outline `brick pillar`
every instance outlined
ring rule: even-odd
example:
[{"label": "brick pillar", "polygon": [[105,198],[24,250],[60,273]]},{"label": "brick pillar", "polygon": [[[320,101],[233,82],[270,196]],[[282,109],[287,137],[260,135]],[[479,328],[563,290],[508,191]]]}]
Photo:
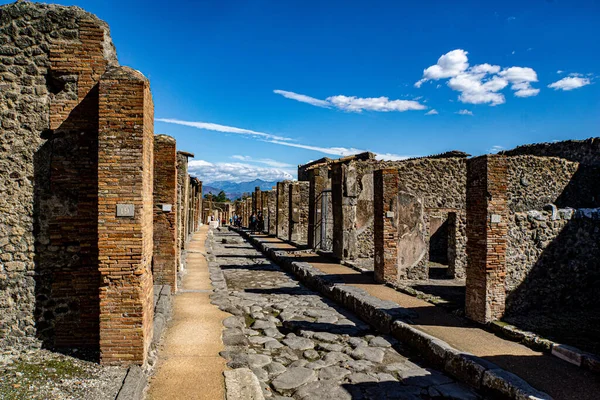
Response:
[{"label": "brick pillar", "polygon": [[507,190],[507,165],[505,156],[487,155],[468,160],[467,167],[467,195],[466,199],[467,219],[467,255],[466,288],[466,315],[473,320],[484,323],[502,318],[504,312],[506,292],[505,288],[506,266],[507,228],[508,211],[506,194]]},{"label": "brick pillar", "polygon": [[153,243],[153,106],[148,80],[138,72],[126,67],[111,67],[103,76],[99,84],[98,208],[99,268],[102,278],[100,290],[100,356],[102,364],[113,365],[143,364],[152,338],[153,306],[153,286],[151,270]]},{"label": "brick pillar", "polygon": [[397,202],[399,181],[398,170],[392,169],[383,169],[374,172],[374,268],[375,280],[380,283],[390,282],[395,284],[398,279],[398,251],[397,247],[398,243],[398,229],[395,223],[396,216],[394,206]]},{"label": "brick pillar", "polygon": [[276,234],[278,238],[285,240],[289,240],[289,189],[290,181],[277,182],[277,199],[276,216],[277,220],[276,229]]},{"label": "brick pillar", "polygon": [[255,187],[254,197],[255,199],[255,211],[257,215],[259,211],[262,211],[262,198],[261,191],[260,187]]},{"label": "brick pillar", "polygon": [[170,285],[173,292],[177,291],[177,170],[176,140],[168,135],[157,135],[154,139],[154,230],[153,273],[154,283],[158,285]]},{"label": "brick pillar", "polygon": [[322,197],[323,190],[327,189],[328,181],[328,166],[322,166],[324,167],[315,168],[308,171],[309,181],[309,203],[308,226],[308,246],[311,248],[316,248],[320,247],[321,239]]}]

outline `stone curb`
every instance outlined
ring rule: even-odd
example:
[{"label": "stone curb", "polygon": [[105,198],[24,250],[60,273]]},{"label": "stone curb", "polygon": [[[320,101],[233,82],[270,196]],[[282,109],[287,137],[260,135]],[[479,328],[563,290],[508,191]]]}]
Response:
[{"label": "stone curb", "polygon": [[549,395],[535,389],[522,379],[490,362],[471,354],[459,351],[443,341],[421,331],[402,321],[415,315],[412,311],[402,308],[396,303],[382,300],[370,295],[364,290],[337,282],[334,277],[329,276],[308,263],[294,261],[295,257],[287,255],[287,251],[279,250],[253,237],[243,230],[234,229],[279,265],[293,273],[309,288],[317,291],[353,312],[380,332],[386,334],[388,333],[415,351],[434,367],[477,389],[486,396],[493,398],[518,399],[552,399]]},{"label": "stone curb", "polygon": [[600,357],[571,346],[558,343],[542,337],[534,333],[522,330],[512,325],[499,321],[488,324],[489,328],[496,334],[505,338],[522,344],[535,350],[545,352],[577,366],[581,368],[589,370],[596,373],[600,373]]},{"label": "stone curb", "polygon": [[141,367],[134,365],[129,367],[121,388],[115,399],[116,400],[142,400],[144,397],[144,393],[148,380],[148,376],[144,372]]}]

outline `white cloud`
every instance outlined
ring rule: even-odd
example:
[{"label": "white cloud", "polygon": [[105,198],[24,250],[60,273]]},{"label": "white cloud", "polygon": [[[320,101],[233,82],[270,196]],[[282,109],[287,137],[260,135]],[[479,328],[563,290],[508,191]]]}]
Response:
[{"label": "white cloud", "polygon": [[440,57],[435,65],[430,66],[423,71],[423,78],[414,84],[418,89],[423,83],[429,80],[437,80],[445,78],[450,78],[456,76],[467,69],[469,65],[466,51],[461,49],[456,49],[445,54]]},{"label": "white cloud", "polygon": [[343,95],[339,95],[326,98],[330,103],[339,109],[352,112],[361,112],[364,110],[370,111],[387,112],[393,111],[402,112],[410,110],[423,110],[427,108],[425,105],[423,105],[416,101],[408,100],[390,100],[386,97],[372,98],[358,98],[354,96],[349,97]]},{"label": "white cloud", "polygon": [[498,145],[493,145],[489,150],[490,153],[494,153],[494,154],[499,152],[505,149],[503,148],[505,147]]},{"label": "white cloud", "polygon": [[240,128],[205,122],[181,121],[183,120],[173,119],[157,118],[155,121],[192,127],[199,129],[227,133],[241,134],[265,138],[265,139],[282,140],[286,141],[291,139],[266,133]]},{"label": "white cloud", "polygon": [[435,115],[439,114],[437,110],[433,109],[424,114],[427,115]]},{"label": "white cloud", "polygon": [[280,168],[293,167],[293,165],[287,163],[276,161],[275,160],[262,158],[263,159],[255,159],[250,156],[234,155],[230,157],[237,160],[250,162],[262,164],[267,165],[273,167]]},{"label": "white cloud", "polygon": [[537,74],[533,69],[525,67],[512,67],[503,69],[499,66],[486,63],[469,67],[467,52],[461,49],[456,49],[440,57],[437,64],[424,69],[423,78],[414,84],[418,88],[425,82],[430,80],[449,79],[447,85],[453,90],[460,92],[459,101],[468,104],[488,104],[493,106],[505,103],[505,96],[500,92],[510,84],[517,97],[528,97],[537,95],[540,91],[531,87],[531,82],[537,82]]},{"label": "white cloud", "polygon": [[406,159],[418,157],[419,156],[403,156],[390,153],[376,153],[376,160],[395,161],[406,160]]},{"label": "white cloud", "polygon": [[297,143],[285,142],[274,140],[268,140],[267,142],[286,146],[316,151],[327,154],[339,156],[341,157],[361,153],[367,151],[354,148],[334,147],[323,147],[307,145]]},{"label": "white cloud", "polygon": [[557,90],[569,91],[575,89],[591,84],[591,80],[587,78],[583,78],[576,76],[569,76],[571,77],[566,77],[547,86],[550,88]]},{"label": "white cloud", "polygon": [[314,105],[319,107],[330,108],[334,107],[341,110],[351,112],[373,111],[382,112],[392,112],[390,111],[402,112],[412,110],[422,110],[428,107],[414,100],[391,100],[387,97],[369,98],[361,98],[354,96],[347,96],[343,95],[331,96],[324,100],[317,99],[309,96],[292,92],[280,90],[274,90],[274,93],[280,94],[287,98]]},{"label": "white cloud", "polygon": [[473,112],[465,109],[462,110],[459,110],[459,111],[455,113],[461,115],[468,115],[472,116],[474,115]]},{"label": "white cloud", "polygon": [[[186,126],[193,127],[199,129],[230,133],[240,133],[253,132],[250,137],[254,137],[262,141],[285,146],[305,149],[342,157],[368,151],[354,148],[336,147],[324,147],[308,145],[292,142],[293,139],[273,135],[266,133],[253,131],[241,128],[236,128],[212,123],[183,121],[174,119],[155,119],[158,121]],[[242,161],[261,163],[274,167],[282,167],[287,164],[278,162],[270,159],[261,159],[255,160],[248,156],[236,155],[231,158]],[[405,156],[389,154],[390,156],[397,157],[405,157]],[[202,162],[201,159],[196,162]]]},{"label": "white cloud", "polygon": [[562,74],[565,72],[562,70],[557,70],[556,73],[558,74]]},{"label": "white cloud", "polygon": [[196,176],[206,184],[217,181],[224,181],[245,182],[260,179],[268,181],[275,181],[289,179],[293,179],[296,171],[292,169],[288,170],[279,168],[268,168],[239,162],[229,163],[221,162],[213,163],[203,160],[197,160],[191,159],[188,165],[190,174]]},{"label": "white cloud", "polygon": [[316,106],[325,108],[329,108],[331,105],[327,101],[318,99],[305,95],[287,91],[281,90],[274,90],[273,92],[281,95],[289,99],[292,99],[301,102],[307,103]]}]

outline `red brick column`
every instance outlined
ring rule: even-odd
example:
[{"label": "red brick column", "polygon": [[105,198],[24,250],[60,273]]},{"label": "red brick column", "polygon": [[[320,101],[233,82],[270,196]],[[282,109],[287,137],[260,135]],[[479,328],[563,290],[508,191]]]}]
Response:
[{"label": "red brick column", "polygon": [[98,207],[99,270],[102,277],[100,292],[100,356],[102,364],[113,365],[144,364],[152,336],[153,308],[153,286],[151,268],[153,245],[153,105],[148,81],[138,72],[126,67],[114,67],[108,69],[99,83]]},{"label": "red brick column", "polygon": [[469,160],[467,164],[467,196],[466,200],[467,218],[467,253],[466,286],[466,315],[473,320],[484,323],[502,318],[504,312],[506,292],[505,287],[506,268],[507,226],[508,211],[506,195],[507,189],[507,165],[505,156],[487,155]]},{"label": "red brick column", "polygon": [[374,273],[376,281],[382,283],[389,282],[396,283],[398,276],[397,256],[398,230],[395,224],[395,211],[394,206],[397,202],[399,178],[398,175],[398,170],[393,169],[375,170],[374,176]]},{"label": "red brick column", "polygon": [[262,197],[260,187],[255,187],[254,197],[255,201],[254,205],[255,207],[255,213],[258,214],[258,212],[262,211]]},{"label": "red brick column", "polygon": [[170,285],[173,293],[177,290],[177,168],[176,140],[168,135],[157,135],[154,139],[154,249],[153,272],[154,283],[158,285]]}]

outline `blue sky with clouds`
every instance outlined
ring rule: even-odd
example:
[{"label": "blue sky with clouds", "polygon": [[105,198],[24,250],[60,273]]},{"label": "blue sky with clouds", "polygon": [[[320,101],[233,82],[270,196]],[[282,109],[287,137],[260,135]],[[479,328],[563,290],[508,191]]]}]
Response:
[{"label": "blue sky with clouds", "polygon": [[225,180],[279,179],[295,173],[296,165],[325,156],[334,157],[368,149],[386,158],[424,155],[457,149],[476,155],[525,143],[600,136],[600,1],[541,0],[492,2],[472,1],[277,1],[273,0],[223,1],[62,1],[62,5],[81,5],[109,23],[121,64],[137,68],[150,78],[155,102],[156,132],[175,136],[180,149],[195,153],[193,167],[203,181]]}]

